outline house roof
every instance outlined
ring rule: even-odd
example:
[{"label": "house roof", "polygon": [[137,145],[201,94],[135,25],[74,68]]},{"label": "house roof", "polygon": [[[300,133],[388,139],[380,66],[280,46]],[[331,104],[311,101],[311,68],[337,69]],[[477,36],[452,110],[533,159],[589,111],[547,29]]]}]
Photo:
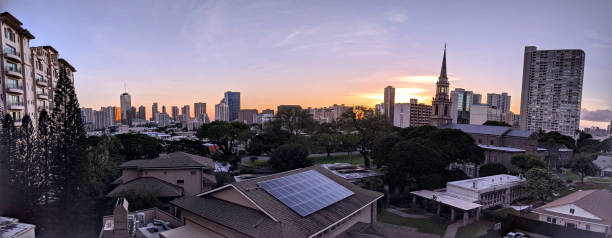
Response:
[{"label": "house roof", "polygon": [[504,135],[508,136],[523,137],[530,137],[530,136],[535,133],[531,131],[523,130],[512,129]]},{"label": "house roof", "polygon": [[607,156],[599,155],[596,160],[593,161],[593,163],[601,169],[604,169],[609,167],[612,168],[612,156]]},{"label": "house roof", "polygon": [[506,147],[487,145],[482,144],[478,144],[476,145],[480,147],[483,149],[488,150],[492,150],[508,152],[514,153],[525,152],[525,150],[523,149],[516,148],[510,147]]},{"label": "house roof", "polygon": [[114,197],[120,194],[121,192],[133,190],[134,191],[141,194],[154,194],[158,197],[179,197],[183,195],[183,188],[177,185],[172,184],[162,180],[152,177],[141,177],[119,185],[106,195],[106,197]]},{"label": "house roof", "polygon": [[183,152],[175,152],[170,154],[160,155],[158,158],[149,160],[131,160],[124,163],[119,166],[122,168],[140,168],[138,169],[147,168],[173,168],[196,167],[206,167],[214,170],[214,163],[212,159],[200,156],[190,154]]},{"label": "house roof", "polygon": [[[259,216],[252,215],[253,218],[245,218],[252,216],[239,212],[223,212],[230,217],[218,223],[237,230],[245,234],[249,234],[255,232],[259,234],[268,233],[268,229],[272,229],[270,236],[260,235],[256,237],[308,237],[334,224],[356,212],[382,197],[382,194],[377,192],[363,189],[336,175],[332,172],[320,166],[314,166],[255,178],[232,183],[229,187],[235,189],[251,201],[262,210],[261,212],[254,209],[243,207],[226,201],[223,206],[239,207],[250,211],[250,213],[256,212]],[[271,180],[307,171],[313,170],[319,173],[335,182],[353,192],[354,194],[346,198],[306,216],[302,216],[262,189],[256,183]],[[251,225],[249,227],[241,225],[241,219],[258,219],[262,225],[255,227]],[[219,215],[213,211],[200,210],[204,217]],[[208,195],[217,191],[213,191],[205,193],[195,199],[211,198]],[[183,207],[188,210],[195,210],[200,209],[192,204],[191,209]],[[278,226],[269,225],[268,222],[272,222]]]},{"label": "house roof", "polygon": [[[603,204],[612,204],[612,193],[606,189],[599,190],[580,190],[537,208],[533,211],[540,213],[549,214],[567,218],[587,221],[602,224],[612,225],[612,206],[607,206]],[[602,219],[603,220],[592,219],[553,212],[545,209],[559,206],[568,205],[571,204],[575,205]]]}]

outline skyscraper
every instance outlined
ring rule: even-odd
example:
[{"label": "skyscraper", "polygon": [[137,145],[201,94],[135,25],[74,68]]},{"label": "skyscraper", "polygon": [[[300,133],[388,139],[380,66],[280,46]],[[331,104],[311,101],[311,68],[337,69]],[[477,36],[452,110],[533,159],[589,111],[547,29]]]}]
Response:
[{"label": "skyscraper", "polygon": [[138,115],[137,117],[142,120],[146,120],[146,107],[142,105],[140,107],[139,105],[138,111]]},{"label": "skyscraper", "polygon": [[128,115],[131,108],[131,95],[126,92],[125,92],[120,95],[121,119],[122,123],[127,125],[132,123],[130,122],[132,121],[128,121],[132,118]]},{"label": "skyscraper", "polygon": [[395,88],[391,86],[387,86],[384,90],[384,112],[392,123],[393,123],[394,119],[394,115],[395,95]]},{"label": "skyscraper", "polygon": [[451,117],[453,123],[462,124],[470,124],[470,108],[473,103],[473,97],[474,95],[472,91],[467,91],[461,88],[457,88],[451,92]]},{"label": "skyscraper", "polygon": [[223,99],[219,102],[220,103],[215,105],[215,120],[218,121],[229,121],[229,107],[225,101],[225,99]]},{"label": "skyscraper", "polygon": [[544,50],[539,50],[534,46],[525,46],[522,88],[521,100],[520,123],[521,129],[533,131],[537,131],[541,129],[545,131],[555,131],[568,136],[574,136],[575,131],[579,129],[585,55],[584,50],[578,49]]},{"label": "skyscraper", "polygon": [[445,45],[442,64],[441,71],[440,75],[436,84],[436,94],[432,102],[432,107],[433,107],[431,119],[431,124],[434,126],[439,126],[448,124],[452,122],[452,119],[450,114],[451,106],[451,101],[449,97],[449,84],[447,75],[446,62],[446,45]]},{"label": "skyscraper", "polygon": [[240,106],[240,100],[241,102],[240,96],[240,92],[234,92],[229,91],[225,92],[224,97],[225,101],[228,106],[229,110],[229,121],[233,121],[238,119],[238,114],[241,107]]},{"label": "skyscraper", "polygon": [[160,112],[164,113],[167,113],[166,108],[166,107],[164,104],[162,107],[162,111]]},{"label": "skyscraper", "polygon": [[504,92],[500,94],[490,93],[487,94],[487,104],[492,106],[498,109],[503,113],[511,111],[510,110],[510,104],[511,96],[510,96],[505,92]]},{"label": "skyscraper", "polygon": [[181,112],[182,120],[186,121],[187,120],[190,118],[190,107],[189,105],[185,105],[181,108]]},{"label": "skyscraper", "polygon": [[179,120],[179,108],[176,106],[172,106],[171,109],[171,113],[172,119],[176,121]]},{"label": "skyscraper", "polygon": [[482,95],[480,94],[473,94],[473,99],[472,104],[481,104],[482,102]]},{"label": "skyscraper", "polygon": [[196,103],[194,103],[194,114],[195,118],[199,120],[203,120],[206,113],[206,103],[200,102]]},{"label": "skyscraper", "polygon": [[159,122],[159,118],[158,103],[156,102],[155,101],[152,105],[152,114],[151,121],[154,121]]}]

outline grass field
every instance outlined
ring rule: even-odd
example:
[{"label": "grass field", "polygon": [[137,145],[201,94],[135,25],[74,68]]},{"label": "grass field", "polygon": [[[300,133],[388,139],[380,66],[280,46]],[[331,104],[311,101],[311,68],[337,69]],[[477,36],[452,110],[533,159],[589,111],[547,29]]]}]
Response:
[{"label": "grass field", "polygon": [[363,156],[357,153],[353,153],[350,159],[348,155],[333,155],[329,157],[325,156],[319,157],[313,157],[314,161],[315,159],[315,164],[319,164],[338,163],[347,163],[359,165],[363,165]]},{"label": "grass field", "polygon": [[457,232],[455,237],[458,238],[464,238],[479,237],[486,234],[489,229],[493,227],[494,223],[494,222],[489,221],[485,220],[480,220],[476,222],[475,222],[464,227],[459,228]]},{"label": "grass field", "polygon": [[572,171],[568,170],[565,170],[564,173],[567,174],[569,180],[576,181],[580,181],[580,176]]},{"label": "grass field", "polygon": [[416,228],[420,232],[438,235],[443,236],[446,230],[447,224],[440,218],[435,217],[427,218],[407,218],[385,211],[384,211],[377,216],[377,220],[380,222]]}]

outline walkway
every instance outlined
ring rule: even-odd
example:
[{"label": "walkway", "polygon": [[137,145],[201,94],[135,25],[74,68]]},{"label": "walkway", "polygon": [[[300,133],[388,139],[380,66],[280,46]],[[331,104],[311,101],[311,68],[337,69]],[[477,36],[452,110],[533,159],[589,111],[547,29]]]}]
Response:
[{"label": "walkway", "polygon": [[[463,221],[462,219],[458,219],[458,221],[447,226],[445,233],[443,237],[444,238],[455,238],[457,232],[459,228],[463,227]],[[466,226],[474,222],[476,220],[473,218],[468,219]]]},{"label": "walkway", "polygon": [[433,216],[434,215],[430,213],[418,214],[407,213],[393,206],[390,207],[385,210],[399,216],[407,218],[428,218]]}]

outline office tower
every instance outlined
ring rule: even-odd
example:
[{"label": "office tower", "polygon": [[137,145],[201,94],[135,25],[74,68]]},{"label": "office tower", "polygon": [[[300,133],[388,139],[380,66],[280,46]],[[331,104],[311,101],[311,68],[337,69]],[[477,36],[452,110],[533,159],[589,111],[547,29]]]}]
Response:
[{"label": "office tower", "polygon": [[262,110],[261,114],[270,114],[274,115],[274,110],[272,109],[265,109],[263,110]]},{"label": "office tower", "polygon": [[394,115],[393,125],[397,127],[404,128],[409,127],[410,125],[410,108],[411,104],[409,103],[395,103],[394,108],[393,106],[394,110],[393,116]]},{"label": "office tower", "polygon": [[238,121],[243,122],[247,124],[253,124],[257,118],[258,112],[256,109],[241,109],[239,112]]},{"label": "office tower", "polygon": [[481,104],[482,102],[482,95],[480,94],[473,94],[473,99],[472,104]]},{"label": "office tower", "polygon": [[50,46],[30,47],[29,41],[35,37],[26,29],[22,28],[22,23],[8,12],[0,13],[0,22],[1,30],[0,45],[2,45],[2,54],[0,54],[0,61],[2,65],[2,70],[0,70],[0,113],[6,113],[12,116],[15,121],[15,126],[20,126],[22,117],[26,115],[30,116],[33,126],[37,125],[38,112],[44,109],[50,112],[53,106],[53,94],[59,75],[59,68],[65,68],[69,79],[74,82],[73,72],[77,72],[66,60],[59,58],[59,52]]},{"label": "office tower", "polygon": [[137,118],[142,119],[140,120],[146,121],[146,107],[142,105],[138,108]]},{"label": "office tower", "polygon": [[380,103],[375,105],[375,114],[378,115],[384,115],[385,113],[384,107],[384,103]]},{"label": "office tower", "polygon": [[181,112],[182,120],[186,121],[187,120],[190,118],[190,107],[189,105],[185,105],[181,108]]},{"label": "office tower", "polygon": [[238,113],[241,107],[240,106],[240,92],[236,92],[226,91],[224,95],[225,101],[229,108],[229,121],[232,121],[238,119]]},{"label": "office tower", "polygon": [[450,111],[451,101],[449,97],[449,84],[447,75],[446,62],[446,45],[444,51],[441,71],[440,75],[436,84],[436,94],[432,102],[432,107],[433,107],[431,119],[431,124],[434,126],[440,126],[448,124],[452,122]]},{"label": "office tower", "polygon": [[94,110],[91,108],[83,108],[79,109],[81,110],[82,119],[83,123],[90,123],[94,122]]},{"label": "office tower", "polygon": [[384,113],[389,119],[393,124],[394,119],[394,115],[395,95],[395,88],[391,86],[387,86],[384,90]]},{"label": "office tower", "polygon": [[131,123],[131,121],[129,121],[131,118],[128,114],[131,108],[131,95],[126,92],[125,92],[120,95],[121,119],[122,121],[122,123],[126,125],[130,125]]},{"label": "office tower", "polygon": [[430,125],[431,118],[432,112],[432,106],[423,104],[424,103],[418,103],[418,99],[410,99],[410,125],[408,126],[416,127],[428,125]]},{"label": "office tower", "polygon": [[164,104],[162,107],[162,113],[167,113],[166,108],[166,107]]},{"label": "office tower", "polygon": [[176,106],[172,106],[171,109],[171,113],[172,119],[176,121],[179,120],[179,108]]},{"label": "office tower", "polygon": [[158,103],[156,102],[155,101],[152,105],[152,114],[151,121],[154,121],[159,122],[159,118]]},{"label": "office tower", "polygon": [[525,46],[521,101],[520,122],[521,129],[533,131],[537,131],[541,129],[545,131],[555,131],[568,136],[574,136],[579,127],[585,55],[584,51],[580,49],[539,50],[534,46]]},{"label": "office tower", "polygon": [[115,121],[115,123],[120,124],[122,122],[122,118],[121,109],[120,107],[113,107],[114,111]]},{"label": "office tower", "polygon": [[501,112],[509,112],[510,110],[510,102],[511,96],[510,96],[505,92],[501,93],[503,94],[488,93],[487,96],[487,104],[492,106],[501,110]]},{"label": "office tower", "polygon": [[170,125],[170,118],[168,114],[163,112],[158,114],[159,121],[158,125],[162,127],[165,127]]},{"label": "office tower", "polygon": [[201,120],[205,117],[206,111],[206,103],[200,102],[196,103],[194,103],[194,115],[196,119]]},{"label": "office tower", "polygon": [[218,121],[229,121],[229,107],[225,101],[225,99],[223,99],[219,102],[220,103],[215,105],[215,120]]},{"label": "office tower", "polygon": [[457,88],[451,92],[451,114],[452,122],[458,124],[469,124],[470,118],[470,107],[473,103],[473,95],[474,95],[472,91],[464,91],[466,90],[461,88]]}]

